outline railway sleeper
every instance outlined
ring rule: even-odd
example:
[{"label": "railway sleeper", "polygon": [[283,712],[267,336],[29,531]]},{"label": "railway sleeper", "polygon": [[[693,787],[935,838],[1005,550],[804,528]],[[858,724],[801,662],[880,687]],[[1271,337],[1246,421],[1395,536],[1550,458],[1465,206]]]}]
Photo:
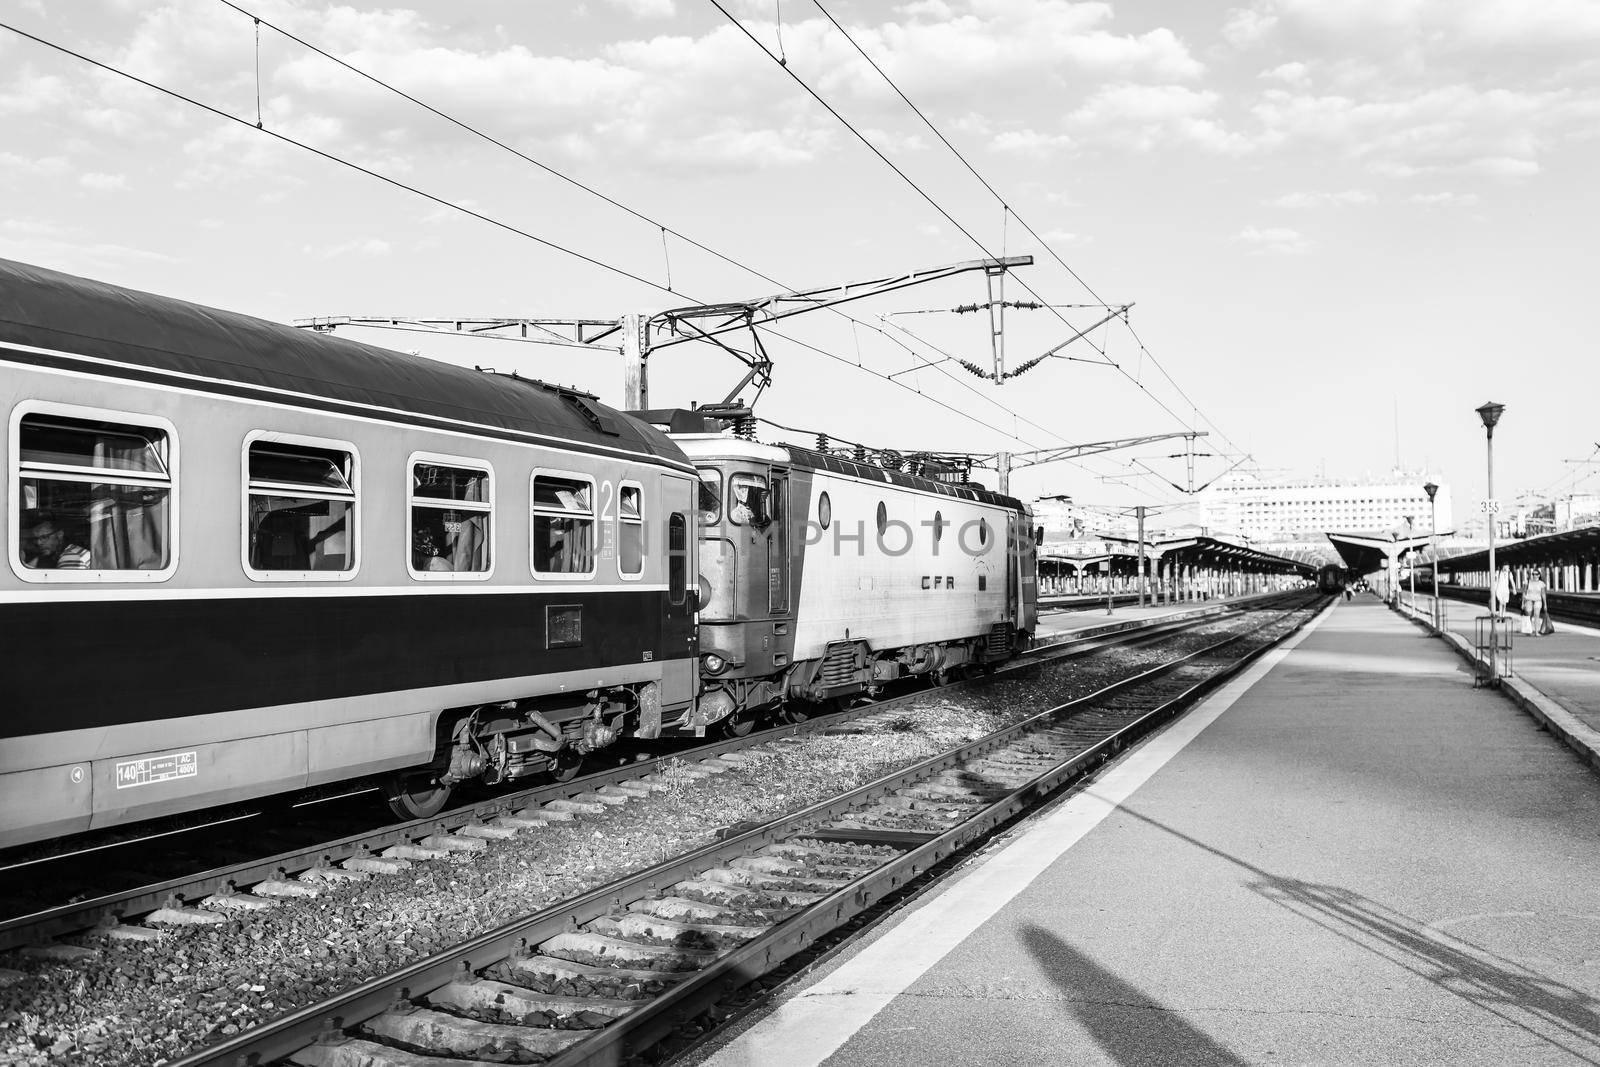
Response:
[{"label": "railway sleeper", "polygon": [[539,950],[543,955],[598,967],[609,966],[666,973],[698,970],[717,959],[718,952],[707,949],[679,946],[650,945],[593,931],[568,931],[554,936],[540,945]]},{"label": "railway sleeper", "polygon": [[647,943],[659,943],[670,946],[706,947],[720,954],[742,942],[761,936],[765,931],[765,927],[723,925],[663,918],[643,912],[629,912],[617,917],[598,917],[588,924],[589,931],[605,936],[626,939],[639,939]]},{"label": "railway sleeper", "polygon": [[589,1035],[583,1030],[552,1030],[463,1018],[423,1007],[404,1005],[390,1010],[366,1023],[364,1029],[367,1033],[388,1040],[456,1055],[517,1052],[540,1057],[554,1056]]},{"label": "railway sleeper", "polygon": [[319,1041],[294,1053],[288,1062],[301,1067],[495,1067],[490,1061],[466,1060],[454,1057],[441,1057],[415,1053],[362,1039],[336,1035]]},{"label": "railway sleeper", "polygon": [[615,990],[618,999],[652,996],[695,974],[696,970],[668,971],[649,969],[636,969],[613,965],[595,965],[541,953],[516,957],[493,966],[486,977],[500,978],[510,983],[547,992],[568,993],[574,985],[584,984],[592,988]]},{"label": "railway sleeper", "polygon": [[732,926],[749,925],[739,920],[749,919],[768,924],[777,923],[798,911],[799,907],[762,907],[708,902],[674,895],[638,901],[628,906],[630,910],[643,912],[661,918],[703,922],[713,922]]},{"label": "railway sleeper", "polygon": [[706,870],[698,875],[698,879],[739,885],[771,892],[800,892],[824,895],[832,892],[845,883],[813,879],[803,876],[787,876],[757,869],[750,869],[738,866],[725,866]]},{"label": "railway sleeper", "polygon": [[790,890],[765,890],[743,885],[698,878],[676,884],[672,890],[686,898],[724,904],[735,907],[768,908],[798,908],[822,899],[827,893]]},{"label": "railway sleeper", "polygon": [[[464,1013],[478,1013],[512,1019],[523,1025],[539,1025],[541,1016],[559,1025],[561,1029],[596,1029],[637,1009],[643,1001],[612,998],[563,996],[543,993],[506,983],[487,979],[455,980],[429,994],[427,998],[430,1005]],[[531,1023],[528,1016],[536,1016]]]}]

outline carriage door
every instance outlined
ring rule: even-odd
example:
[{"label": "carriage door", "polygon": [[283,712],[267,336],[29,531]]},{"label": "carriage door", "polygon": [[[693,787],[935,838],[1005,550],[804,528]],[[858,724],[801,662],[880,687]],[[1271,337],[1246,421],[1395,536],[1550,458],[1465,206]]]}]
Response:
[{"label": "carriage door", "polygon": [[1019,625],[1019,594],[1021,561],[1019,519],[1015,514],[1007,514],[1006,565],[1006,611],[1008,620],[1014,625]]},{"label": "carriage door", "polygon": [[767,538],[768,568],[769,610],[772,615],[788,614],[789,609],[790,587],[790,571],[789,548],[791,533],[789,526],[789,479],[787,471],[774,471],[771,480],[771,492],[770,513],[772,521]]}]

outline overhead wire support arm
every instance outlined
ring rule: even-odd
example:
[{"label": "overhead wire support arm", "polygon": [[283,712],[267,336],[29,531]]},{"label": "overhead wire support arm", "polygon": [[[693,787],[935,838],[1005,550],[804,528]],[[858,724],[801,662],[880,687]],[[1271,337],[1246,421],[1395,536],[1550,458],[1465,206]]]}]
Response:
[{"label": "overhead wire support arm", "polygon": [[1185,438],[1192,442],[1195,438],[1208,436],[1204,431],[1182,431],[1148,435],[1054,448],[1012,453],[1012,467],[1023,467],[1070,459],[1172,439]]},{"label": "overhead wire support arm", "polygon": [[297,319],[292,323],[297,327],[321,333],[333,333],[338,327],[351,326],[439,334],[449,334],[574,347],[588,347],[620,351],[621,341],[613,337],[621,329],[617,320],[582,319],[476,317],[442,318],[423,318],[396,316],[326,316]]},{"label": "overhead wire support arm", "polygon": [[[977,270],[996,272],[1034,263],[1031,254],[969,261],[895,275],[806,290],[797,290],[743,301],[698,305],[664,311],[651,318],[652,328],[668,336],[651,344],[653,350],[693,340],[703,340],[716,335],[757,325],[766,325],[804,313],[824,309]],[[692,334],[682,334],[677,327],[688,320],[719,317],[726,321],[709,329],[701,328]]]}]

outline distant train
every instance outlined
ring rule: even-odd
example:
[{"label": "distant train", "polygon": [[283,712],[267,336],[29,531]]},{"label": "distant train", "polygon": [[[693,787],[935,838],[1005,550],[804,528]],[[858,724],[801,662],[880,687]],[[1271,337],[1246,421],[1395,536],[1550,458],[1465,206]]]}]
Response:
[{"label": "distant train", "polygon": [[440,810],[457,784],[573,772],[584,753],[629,736],[745,729],[761,715],[871,692],[895,678],[993,666],[1027,645],[1036,619],[1032,517],[1016,499],[835,456],[714,433],[669,434],[568,388],[447,365],[0,259],[0,409],[7,421],[0,617],[6,711],[0,717],[0,847],[367,775],[379,778],[396,813],[413,818]]},{"label": "distant train", "polygon": [[1318,570],[1316,580],[1318,589],[1322,594],[1337,595],[1343,592],[1352,579],[1346,568],[1333,564],[1327,564]]}]

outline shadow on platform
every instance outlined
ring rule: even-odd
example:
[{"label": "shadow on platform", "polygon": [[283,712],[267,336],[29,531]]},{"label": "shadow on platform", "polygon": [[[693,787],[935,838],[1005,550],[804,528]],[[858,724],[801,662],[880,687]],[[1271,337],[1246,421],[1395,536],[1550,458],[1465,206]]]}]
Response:
[{"label": "shadow on platform", "polygon": [[1125,806],[1119,811],[1251,874],[1250,890],[1344,941],[1377,956],[1536,1039],[1589,1063],[1600,1064],[1600,998],[1551,978],[1466,939],[1447,934],[1350,889],[1276,875]]},{"label": "shadow on platform", "polygon": [[1021,929],[1024,946],[1065,996],[1066,1007],[1076,1016],[1078,1023],[1112,1061],[1131,1067],[1165,1063],[1230,1067],[1247,1063],[1202,1031],[1187,1023],[1179,1012],[1169,1008],[1073,948],[1049,930],[1031,923]]}]

